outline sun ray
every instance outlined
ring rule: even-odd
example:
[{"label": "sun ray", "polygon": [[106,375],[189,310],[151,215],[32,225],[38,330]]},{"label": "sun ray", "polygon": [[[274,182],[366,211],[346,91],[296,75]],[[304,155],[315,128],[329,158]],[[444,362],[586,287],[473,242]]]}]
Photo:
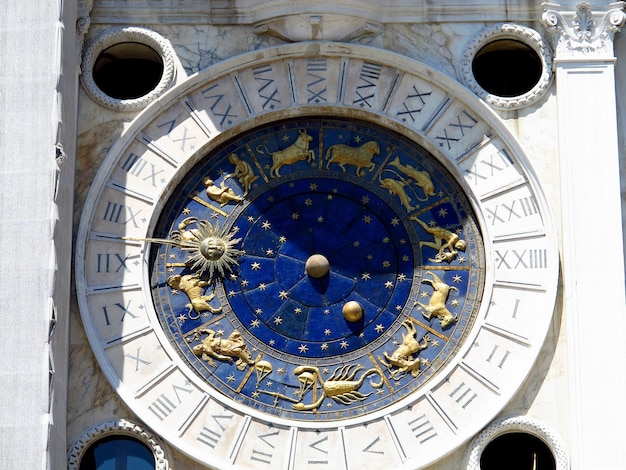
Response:
[{"label": "sun ray", "polygon": [[[189,218],[179,225],[179,230],[171,232],[171,238],[166,239],[154,238],[139,238],[121,237],[125,239],[172,245],[188,253],[187,263],[192,271],[198,271],[202,276],[206,271],[212,283],[218,276],[221,280],[231,271],[233,266],[238,265],[238,257],[242,254],[235,246],[242,238],[234,238],[235,232],[228,232],[225,227],[220,227],[218,223],[212,224],[206,220],[198,220],[194,218]],[[197,225],[195,229],[186,229],[191,224]]]}]

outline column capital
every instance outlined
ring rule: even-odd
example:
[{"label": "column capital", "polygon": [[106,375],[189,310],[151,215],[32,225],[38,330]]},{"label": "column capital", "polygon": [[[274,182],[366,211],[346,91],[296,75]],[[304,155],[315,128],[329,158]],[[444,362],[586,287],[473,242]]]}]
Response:
[{"label": "column capital", "polygon": [[555,54],[555,61],[564,60],[585,61],[614,60],[613,45],[613,38],[615,33],[620,31],[626,20],[623,1],[602,5],[594,5],[584,2],[578,3],[573,11],[571,6],[563,6],[552,3],[543,3],[544,12],[542,16],[542,22],[552,35]]}]

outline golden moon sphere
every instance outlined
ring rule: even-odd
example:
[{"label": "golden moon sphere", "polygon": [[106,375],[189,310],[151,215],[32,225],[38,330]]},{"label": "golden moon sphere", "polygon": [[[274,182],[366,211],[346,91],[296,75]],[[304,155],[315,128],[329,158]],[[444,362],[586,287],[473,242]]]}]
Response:
[{"label": "golden moon sphere", "polygon": [[362,319],[363,315],[363,308],[358,302],[354,301],[349,301],[344,304],[342,311],[345,319],[350,322],[356,322]]},{"label": "golden moon sphere", "polygon": [[325,276],[329,273],[330,269],[330,265],[328,259],[324,256],[320,254],[312,254],[307,260],[305,264],[305,270],[307,275],[313,278],[321,278]]}]

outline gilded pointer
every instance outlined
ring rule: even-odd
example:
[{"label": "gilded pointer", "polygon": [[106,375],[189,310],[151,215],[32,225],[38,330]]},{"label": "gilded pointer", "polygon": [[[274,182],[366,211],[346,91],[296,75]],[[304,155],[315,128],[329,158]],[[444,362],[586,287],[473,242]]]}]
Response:
[{"label": "gilded pointer", "polygon": [[[169,239],[149,238],[119,237],[122,239],[129,240],[144,241],[174,246],[190,253],[186,263],[193,270],[199,269],[199,276],[208,270],[211,284],[215,279],[214,275],[219,274],[222,278],[232,265],[238,265],[237,257],[242,253],[233,246],[242,240],[233,238],[235,232],[227,232],[225,228],[220,228],[218,224],[213,225],[204,219],[199,221],[194,217],[187,217],[178,226],[179,230],[172,231]],[[197,228],[188,230],[188,226],[195,223]]]},{"label": "gilded pointer", "polygon": [[[198,273],[182,275],[178,274],[171,276],[167,279],[167,283],[171,288],[183,291],[191,302],[185,305],[189,309],[188,314],[190,319],[198,319],[200,313],[205,312],[218,313],[222,311],[221,307],[215,308],[208,303],[215,297],[215,292],[208,295],[202,295],[202,290],[211,283],[200,279]],[[192,316],[191,311],[195,311],[197,315]]]},{"label": "gilded pointer", "polygon": [[417,198],[421,201],[426,201],[429,196],[435,196],[434,185],[428,172],[418,170],[410,165],[401,164],[398,156],[393,161],[388,164],[395,167],[414,180],[419,187],[423,190],[426,197],[423,199]]},{"label": "gilded pointer", "polygon": [[433,279],[423,279],[422,283],[430,284],[434,290],[428,305],[423,304],[419,302],[414,303],[424,310],[421,314],[429,321],[433,315],[438,318],[439,318],[442,328],[444,328],[457,321],[457,317],[452,315],[445,305],[451,290],[458,291],[456,287],[447,285],[436,275],[433,272],[427,271],[426,274],[430,274]]},{"label": "gilded pointer", "polygon": [[416,378],[424,361],[418,357],[419,352],[427,348],[431,338],[427,335],[424,336],[421,343],[416,339],[417,333],[412,320],[408,319],[403,322],[403,326],[407,329],[407,333],[402,335],[402,344],[398,346],[391,356],[384,352],[384,358],[379,356],[379,361],[386,366],[391,376],[395,380],[399,380],[408,373]]},{"label": "gilded pointer", "polygon": [[[186,263],[191,265],[191,269],[199,269],[201,275],[207,270],[212,283],[217,272],[222,278],[232,265],[236,265],[240,251],[233,247],[242,239],[233,239],[234,232],[226,232],[226,228],[220,228],[217,224],[213,225],[205,220],[198,220],[192,216],[183,220],[179,225],[179,230],[171,232],[171,240],[147,239],[154,242],[171,244],[191,253]],[[196,223],[196,228],[188,229],[189,225]]]},{"label": "gilded pointer", "polygon": [[[357,372],[363,368],[360,364],[346,365],[337,368],[328,379],[324,381],[318,368],[314,366],[299,366],[294,370],[294,374],[298,375],[300,381],[303,386],[314,386],[315,378],[319,381],[322,387],[322,393],[318,399],[312,403],[306,404],[299,402],[292,405],[293,408],[299,411],[317,410],[321,405],[326,397],[328,397],[340,404],[346,405],[365,400],[370,394],[363,394],[357,390],[363,385],[365,377],[374,374],[381,375],[378,370],[374,368],[368,370],[363,373],[359,379],[354,380]],[[381,381],[376,383],[370,381],[371,386],[375,388],[381,388],[383,384],[382,378]],[[301,391],[300,398],[302,399],[306,393],[306,388]]]},{"label": "gilded pointer", "polygon": [[243,371],[247,365],[253,365],[252,356],[244,341],[243,337],[239,331],[235,330],[225,339],[218,336],[213,330],[207,329],[203,329],[199,331],[208,335],[201,343],[193,347],[193,351],[195,355],[200,357],[212,366],[215,365],[213,358],[222,361],[233,362],[236,358],[236,368]]},{"label": "gilded pointer", "polygon": [[313,138],[306,133],[305,129],[300,129],[298,137],[294,143],[285,149],[272,152],[263,144],[259,145],[256,149],[259,154],[271,154],[272,158],[272,165],[270,169],[270,177],[280,177],[279,171],[282,166],[295,163],[306,159],[309,164],[313,162],[315,158],[314,151],[309,149],[309,145]]},{"label": "gilded pointer", "polygon": [[375,165],[372,161],[373,157],[380,154],[380,149],[379,144],[375,141],[369,141],[358,147],[352,147],[342,144],[335,144],[329,147],[326,154],[326,169],[328,170],[331,163],[337,163],[345,174],[346,170],[345,165],[351,165],[356,167],[356,176],[363,176],[363,168],[368,168],[370,172],[375,169]]},{"label": "gilded pointer", "polygon": [[226,175],[225,180],[230,177],[234,177],[238,179],[244,190],[244,195],[248,194],[251,188],[252,183],[258,179],[249,163],[240,159],[236,153],[233,153],[228,156],[228,160],[231,164],[235,165],[234,173]]},{"label": "gilded pointer", "polygon": [[429,257],[429,261],[440,263],[445,261],[449,263],[455,259],[458,254],[458,250],[465,251],[466,247],[466,242],[460,239],[459,235],[451,231],[438,226],[429,226],[415,216],[411,216],[409,219],[418,223],[430,234],[433,235],[434,241],[431,242],[423,241],[418,242],[420,247],[427,246],[438,250],[434,259]]}]

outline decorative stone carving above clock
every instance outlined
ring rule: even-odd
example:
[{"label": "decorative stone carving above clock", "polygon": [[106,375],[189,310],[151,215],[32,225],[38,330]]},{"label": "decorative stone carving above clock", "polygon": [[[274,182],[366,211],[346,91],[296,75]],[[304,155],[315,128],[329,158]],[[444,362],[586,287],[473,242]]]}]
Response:
[{"label": "decorative stone carving above clock", "polygon": [[588,54],[594,54],[596,59],[604,55],[604,60],[614,60],[613,47],[613,35],[620,30],[626,20],[626,14],[623,10],[623,2],[616,2],[606,5],[592,5],[584,1],[576,5],[576,11],[572,10],[571,6],[563,7],[557,4],[545,3],[542,19],[544,24],[554,37],[555,51],[560,59],[574,58]]}]

